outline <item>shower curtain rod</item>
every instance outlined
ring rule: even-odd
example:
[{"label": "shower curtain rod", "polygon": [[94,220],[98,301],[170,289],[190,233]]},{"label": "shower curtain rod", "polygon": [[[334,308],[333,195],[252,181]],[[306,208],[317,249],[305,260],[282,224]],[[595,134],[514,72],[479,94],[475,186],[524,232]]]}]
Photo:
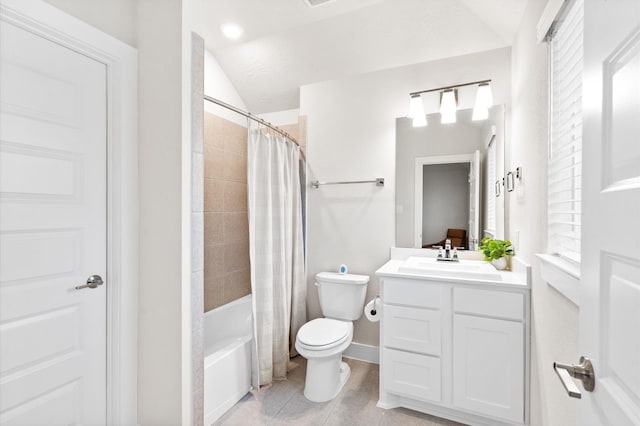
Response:
[{"label": "shower curtain rod", "polygon": [[204,100],[211,102],[235,112],[264,125],[289,139],[297,145],[300,146],[296,139],[294,138],[285,131],[272,124],[257,116],[248,112],[242,110],[232,105],[218,99],[211,97],[207,95],[203,95]]}]

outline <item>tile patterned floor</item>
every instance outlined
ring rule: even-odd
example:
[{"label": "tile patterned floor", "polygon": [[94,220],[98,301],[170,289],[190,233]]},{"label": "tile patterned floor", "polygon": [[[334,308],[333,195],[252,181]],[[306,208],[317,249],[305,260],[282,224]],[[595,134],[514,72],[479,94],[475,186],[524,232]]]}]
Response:
[{"label": "tile patterned floor", "polygon": [[388,425],[415,426],[464,426],[458,423],[402,408],[386,410],[375,407],[378,399],[379,372],[378,365],[349,359],[343,359],[350,365],[351,375],[344,388],[336,398],[326,403],[315,403],[307,400],[303,394],[303,390],[306,371],[306,360],[300,356],[292,360],[292,368],[286,381],[277,381],[268,387],[249,393],[218,421],[216,425],[234,426],[283,425],[310,426],[320,425],[335,426],[354,426],[358,425],[369,426]]}]

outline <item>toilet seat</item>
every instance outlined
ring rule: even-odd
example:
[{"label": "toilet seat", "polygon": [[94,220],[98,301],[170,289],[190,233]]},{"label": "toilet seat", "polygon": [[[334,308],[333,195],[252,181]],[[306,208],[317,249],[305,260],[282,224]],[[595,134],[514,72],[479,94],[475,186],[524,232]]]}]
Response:
[{"label": "toilet seat", "polygon": [[353,328],[352,322],[348,321],[344,321],[327,318],[317,318],[303,325],[298,332],[297,339],[297,343],[305,349],[312,351],[321,351],[339,346],[350,338]]}]

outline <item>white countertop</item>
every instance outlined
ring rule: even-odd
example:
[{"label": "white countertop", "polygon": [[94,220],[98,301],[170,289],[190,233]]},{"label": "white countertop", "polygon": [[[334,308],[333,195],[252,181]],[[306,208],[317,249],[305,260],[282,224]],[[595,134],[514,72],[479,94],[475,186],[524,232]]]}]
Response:
[{"label": "white countertop", "polygon": [[[391,248],[391,259],[383,265],[375,272],[376,276],[385,277],[406,278],[420,280],[458,283],[462,284],[483,285],[496,287],[521,288],[530,289],[531,285],[531,267],[516,256],[511,258],[511,271],[496,271],[496,275],[500,276],[500,280],[483,280],[475,278],[448,276],[439,276],[435,270],[427,275],[415,273],[401,272],[397,269],[410,257],[421,257],[432,258],[436,256],[437,251],[421,249],[413,249]],[[482,261],[482,257],[477,257],[475,252],[460,252],[462,261]]]}]

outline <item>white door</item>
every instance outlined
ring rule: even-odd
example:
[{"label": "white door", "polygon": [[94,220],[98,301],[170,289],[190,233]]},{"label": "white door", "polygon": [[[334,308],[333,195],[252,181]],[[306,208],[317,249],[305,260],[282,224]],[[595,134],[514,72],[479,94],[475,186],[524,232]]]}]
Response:
[{"label": "white door", "polygon": [[[108,285],[106,274],[106,66],[72,50],[4,21],[0,25],[0,423],[3,425],[24,424],[24,425],[104,424],[106,420],[106,286]],[[90,275],[101,275],[107,285],[79,290],[74,288],[85,283]]]},{"label": "white door", "polygon": [[640,425],[640,127],[640,0],[591,0],[585,2],[584,76],[583,93],[584,116],[583,149],[583,217],[580,313],[580,355],[592,358],[595,372],[595,387],[593,393],[582,390],[582,399],[578,404],[579,425]]},{"label": "white door", "polygon": [[476,250],[479,241],[480,217],[480,152],[476,149],[470,162],[469,183],[469,233],[468,237],[470,250]]}]

